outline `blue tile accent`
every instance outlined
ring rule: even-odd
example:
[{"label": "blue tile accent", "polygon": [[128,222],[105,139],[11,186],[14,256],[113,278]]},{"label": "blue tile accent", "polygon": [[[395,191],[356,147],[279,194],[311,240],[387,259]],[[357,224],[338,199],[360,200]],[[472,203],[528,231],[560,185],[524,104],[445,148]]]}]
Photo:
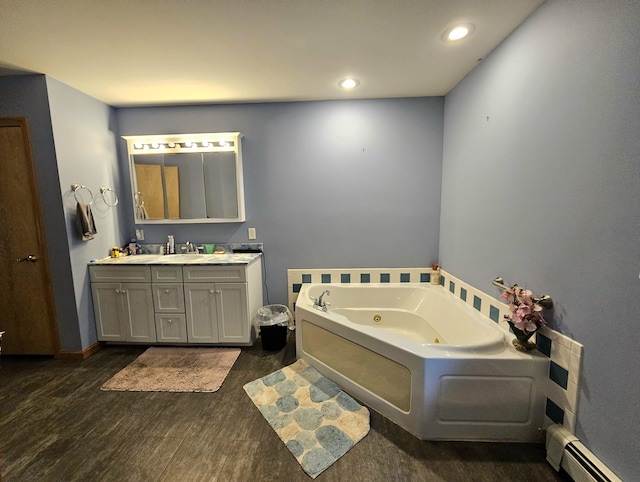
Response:
[{"label": "blue tile accent", "polygon": [[348,274],[341,274],[341,283],[350,283],[350,274],[346,273]]},{"label": "blue tile accent", "polygon": [[311,274],[302,274],[302,283],[311,283]]},{"label": "blue tile accent", "polygon": [[553,361],[551,361],[550,364],[549,374],[549,378],[566,390],[568,385],[568,376],[569,374],[567,370],[559,365]]},{"label": "blue tile accent", "polygon": [[466,302],[467,298],[467,291],[466,289],[461,287],[460,294],[460,298],[464,301]]},{"label": "blue tile accent", "polygon": [[331,274],[323,274],[322,273],[321,278],[322,283],[331,283]]},{"label": "blue tile accent", "polygon": [[474,295],[473,306],[476,310],[481,311],[481,307],[482,301],[477,295]]},{"label": "blue tile accent", "polygon": [[430,273],[420,273],[420,282],[423,283],[429,283],[430,281]]},{"label": "blue tile accent", "polygon": [[388,273],[381,273],[380,276],[380,282],[383,283],[389,283],[390,281],[390,274]]},{"label": "blue tile accent", "polygon": [[368,274],[363,273],[362,275],[361,273],[361,283],[370,283],[370,274],[366,273]]},{"label": "blue tile accent", "polygon": [[440,280],[440,285],[444,287],[445,285],[445,276],[441,275]]},{"label": "blue tile accent", "polygon": [[499,309],[496,307],[492,305],[490,305],[490,311],[489,316],[494,322],[498,323],[499,321]]},{"label": "blue tile accent", "polygon": [[548,417],[554,422],[559,424],[563,424],[564,416],[564,410],[557,405],[551,400],[548,397],[547,400],[545,412]]},{"label": "blue tile accent", "polygon": [[536,335],[536,340],[537,348],[541,353],[550,358],[551,356],[551,346],[552,342],[549,338],[538,332]]},{"label": "blue tile accent", "polygon": [[293,286],[293,292],[295,293],[299,293],[301,289],[302,285],[303,284],[298,283],[294,283]]},{"label": "blue tile accent", "polygon": [[410,281],[410,273],[401,273],[400,276],[400,282],[407,283],[411,282]]},{"label": "blue tile accent", "polygon": [[450,281],[449,284],[449,290],[451,293],[455,293],[455,283],[452,281]]}]

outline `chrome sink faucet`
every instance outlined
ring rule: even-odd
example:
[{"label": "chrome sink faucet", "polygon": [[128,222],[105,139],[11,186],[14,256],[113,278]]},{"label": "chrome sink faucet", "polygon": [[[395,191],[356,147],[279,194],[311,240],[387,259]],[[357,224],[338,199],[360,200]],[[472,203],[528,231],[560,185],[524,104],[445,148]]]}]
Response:
[{"label": "chrome sink faucet", "polygon": [[330,291],[328,290],[324,290],[320,295],[319,297],[315,298],[316,297],[311,297],[311,298],[314,302],[314,308],[326,312],[328,307],[330,304],[324,301],[325,294],[326,295],[330,295]]},{"label": "chrome sink faucet", "polygon": [[185,243],[186,249],[186,253],[199,253],[199,252],[198,248],[194,245],[194,243],[188,241]]}]

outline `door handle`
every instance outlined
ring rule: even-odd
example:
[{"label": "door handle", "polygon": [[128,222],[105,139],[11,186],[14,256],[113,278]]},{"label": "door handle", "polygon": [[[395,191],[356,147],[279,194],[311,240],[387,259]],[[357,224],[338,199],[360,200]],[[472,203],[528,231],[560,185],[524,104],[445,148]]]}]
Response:
[{"label": "door handle", "polygon": [[38,259],[37,256],[33,255],[29,255],[25,257],[20,259],[21,258],[17,258],[16,261],[19,262],[23,262],[27,261],[32,262],[37,262]]}]

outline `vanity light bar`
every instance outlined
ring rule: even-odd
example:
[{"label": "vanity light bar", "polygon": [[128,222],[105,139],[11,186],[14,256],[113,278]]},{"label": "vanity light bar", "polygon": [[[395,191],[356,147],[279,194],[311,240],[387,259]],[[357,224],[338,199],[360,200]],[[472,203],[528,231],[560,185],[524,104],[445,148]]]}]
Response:
[{"label": "vanity light bar", "polygon": [[150,135],[130,136],[122,136],[127,141],[129,154],[136,153],[154,153],[199,152],[228,151],[235,152],[240,147],[238,142],[242,135],[240,132],[223,132],[219,133],[201,133],[179,134]]},{"label": "vanity light bar", "polygon": [[131,147],[136,151],[161,150],[169,150],[173,149],[178,150],[182,149],[193,150],[205,148],[228,148],[232,149],[235,145],[234,141],[197,141],[199,142],[191,141],[186,141],[184,142],[152,142],[148,143],[138,142],[133,143]]}]

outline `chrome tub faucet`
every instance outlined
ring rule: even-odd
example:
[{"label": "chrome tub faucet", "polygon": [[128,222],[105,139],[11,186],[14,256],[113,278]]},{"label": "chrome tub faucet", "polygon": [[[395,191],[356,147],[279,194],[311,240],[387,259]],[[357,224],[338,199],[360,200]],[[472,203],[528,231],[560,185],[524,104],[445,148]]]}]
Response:
[{"label": "chrome tub faucet", "polygon": [[314,308],[326,312],[329,305],[331,304],[324,301],[325,294],[326,295],[330,295],[330,291],[328,290],[324,290],[320,295],[319,297],[315,298],[316,297],[311,297],[311,298],[314,302]]}]

